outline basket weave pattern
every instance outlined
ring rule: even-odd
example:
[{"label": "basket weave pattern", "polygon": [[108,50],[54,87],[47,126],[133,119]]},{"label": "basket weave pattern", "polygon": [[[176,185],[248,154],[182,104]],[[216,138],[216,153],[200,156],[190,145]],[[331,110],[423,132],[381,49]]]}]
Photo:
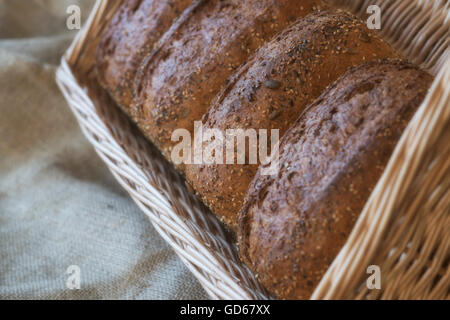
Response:
[{"label": "basket weave pattern", "polygon": [[[411,60],[437,76],[428,96],[410,123],[396,149],[382,177],[373,192],[347,242],[315,291],[313,299],[332,299],[449,298],[450,282],[450,233],[450,128],[450,49],[450,17],[448,1],[411,0],[407,1],[352,1],[334,0],[335,4],[345,7],[363,17],[368,4],[379,4],[383,13],[382,36]],[[240,262],[232,238],[218,221],[186,187],[184,181],[122,113],[95,79],[94,51],[102,32],[122,1],[97,0],[93,12],[64,57],[57,73],[57,81],[85,135],[116,178],[150,219],[159,233],[174,249],[181,259],[198,279],[211,297],[217,299],[263,299],[269,297],[249,270]],[[366,267],[373,264],[380,266],[382,273],[382,290],[368,290],[365,285]]]}]

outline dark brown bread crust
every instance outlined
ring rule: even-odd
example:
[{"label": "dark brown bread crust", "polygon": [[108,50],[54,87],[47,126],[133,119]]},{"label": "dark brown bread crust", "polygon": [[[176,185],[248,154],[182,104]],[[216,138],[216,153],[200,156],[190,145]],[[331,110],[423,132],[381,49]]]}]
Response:
[{"label": "dark brown bread crust", "polygon": [[160,38],[171,26],[176,19],[194,0],[127,0],[118,10],[103,34],[96,53],[96,62],[98,79],[103,88],[107,89],[110,94],[126,113],[130,115],[131,95],[137,69],[145,56],[151,51]]},{"label": "dark brown bread crust", "polygon": [[433,78],[415,66],[405,62],[384,60],[380,62],[370,62],[350,70],[339,80],[322,94],[320,98],[310,106],[283,138],[280,147],[280,173],[274,177],[257,175],[252,183],[239,219],[239,243],[242,260],[259,276],[260,282],[279,299],[304,299],[308,298],[345,242],[355,222],[383,171],[394,148],[408,122],[424,98]]},{"label": "dark brown bread crust", "polygon": [[[219,96],[204,118],[204,129],[215,128],[223,130],[230,129],[280,129],[280,138],[302,112],[307,105],[320,95],[325,88],[343,74],[350,67],[372,59],[398,57],[394,51],[374,33],[370,32],[363,23],[355,17],[341,11],[335,12],[321,11],[300,20],[261,48],[251,60],[241,68]],[[186,169],[186,179],[202,199],[232,230],[237,227],[237,217],[249,185],[259,165],[235,165],[189,165]],[[280,88],[274,88],[274,83]]]},{"label": "dark brown bread crust", "polygon": [[[193,133],[194,121],[200,120],[209,107],[214,98],[236,69],[259,47],[298,18],[310,13],[320,0],[208,0],[199,0],[187,9],[160,41],[158,45],[145,59],[139,69],[135,85],[135,96],[132,114],[141,129],[156,145],[170,161],[172,147],[177,143],[171,141],[172,132],[177,129],[186,129]],[[183,171],[183,166],[179,166],[178,170]]]}]

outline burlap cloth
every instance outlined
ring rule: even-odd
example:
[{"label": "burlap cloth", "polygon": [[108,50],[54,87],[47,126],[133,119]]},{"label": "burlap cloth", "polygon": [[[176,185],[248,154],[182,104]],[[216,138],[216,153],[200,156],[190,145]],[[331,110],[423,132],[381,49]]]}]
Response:
[{"label": "burlap cloth", "polygon": [[[66,103],[55,84],[54,73],[62,54],[69,45],[74,34],[66,28],[66,9],[71,4],[78,4],[85,19],[94,0],[0,0],[0,299],[206,299],[206,295],[196,280],[117,183],[82,135]],[[71,264],[80,268],[80,290],[73,290],[66,287],[69,275],[66,271]]]}]

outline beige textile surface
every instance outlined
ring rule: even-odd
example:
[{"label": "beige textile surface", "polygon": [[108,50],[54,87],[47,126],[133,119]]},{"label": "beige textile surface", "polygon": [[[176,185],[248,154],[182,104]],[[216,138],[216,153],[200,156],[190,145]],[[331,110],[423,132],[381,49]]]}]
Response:
[{"label": "beige textile surface", "polygon": [[[54,73],[62,54],[70,43],[74,34],[66,29],[67,7],[72,4],[80,5],[83,19],[87,17],[92,0],[0,0],[0,299],[208,299],[202,288],[119,185],[82,135],[54,80]],[[79,266],[81,273],[80,290],[69,290],[65,284],[69,276],[66,271],[70,265]]]}]

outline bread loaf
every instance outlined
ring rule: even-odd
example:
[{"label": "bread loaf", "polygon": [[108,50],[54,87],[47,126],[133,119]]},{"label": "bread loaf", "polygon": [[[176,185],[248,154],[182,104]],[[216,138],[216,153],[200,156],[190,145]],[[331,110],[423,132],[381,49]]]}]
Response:
[{"label": "bread loaf", "polygon": [[[296,19],[309,13],[319,1],[313,0],[283,0],[279,1],[269,0],[199,0],[186,10],[166,34],[162,37],[157,46],[142,62],[136,78],[132,114],[141,129],[156,145],[170,161],[171,151],[176,142],[170,140],[175,129],[187,129],[192,134],[195,120],[200,120],[209,107],[211,102],[233,73],[255,50]],[[183,171],[183,166],[179,166],[178,170]]]},{"label": "bread loaf", "polygon": [[[228,129],[279,129],[280,138],[299,116],[308,104],[320,95],[325,88],[345,72],[348,68],[373,59],[397,57],[393,49],[365,26],[363,22],[351,15],[342,11],[333,12],[324,10],[310,15],[298,21],[265,45],[239,70],[217,98],[203,119],[204,130],[214,128],[224,131]],[[186,166],[186,179],[201,198],[231,229],[235,229],[237,224],[237,215],[241,207],[249,185],[257,170],[259,164],[246,165],[214,164],[210,165],[204,164]]]},{"label": "bread loaf", "polygon": [[384,60],[379,62],[369,62],[350,70],[322,94],[304,113],[282,139],[280,149],[280,170],[277,176],[262,176],[258,173],[251,185],[239,219],[239,245],[242,260],[257,274],[260,282],[279,299],[304,299],[309,297],[325,272],[345,242],[377,181],[382,173],[399,138],[417,108],[423,100],[432,81],[432,77],[417,67],[405,62]]},{"label": "bread loaf", "polygon": [[175,19],[194,1],[192,0],[127,0],[118,10],[103,34],[96,53],[96,66],[99,83],[105,88],[127,115],[131,115],[131,98],[136,72],[142,60],[154,47],[163,34],[171,27]]}]

